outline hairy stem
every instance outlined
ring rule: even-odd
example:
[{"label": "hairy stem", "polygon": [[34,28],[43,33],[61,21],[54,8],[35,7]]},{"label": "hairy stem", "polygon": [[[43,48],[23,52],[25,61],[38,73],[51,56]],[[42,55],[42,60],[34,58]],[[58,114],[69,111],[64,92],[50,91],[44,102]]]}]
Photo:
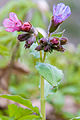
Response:
[{"label": "hairy stem", "polygon": [[44,91],[44,80],[42,76],[41,77],[41,84],[40,82],[41,88],[41,111],[42,119],[40,120],[46,120],[46,115],[45,108],[45,104]]},{"label": "hairy stem", "polygon": [[[41,79],[40,83],[41,91],[40,89],[41,99],[40,97],[41,103],[41,113],[42,117],[41,120],[46,120],[46,116],[45,103],[44,90],[44,79],[41,75],[40,77]],[[44,57],[42,59],[42,52],[41,50],[40,57],[40,61],[43,62],[44,62],[46,57],[46,53],[44,51]]]},{"label": "hairy stem", "polygon": [[43,63],[45,61],[46,57],[46,52],[44,52]]}]

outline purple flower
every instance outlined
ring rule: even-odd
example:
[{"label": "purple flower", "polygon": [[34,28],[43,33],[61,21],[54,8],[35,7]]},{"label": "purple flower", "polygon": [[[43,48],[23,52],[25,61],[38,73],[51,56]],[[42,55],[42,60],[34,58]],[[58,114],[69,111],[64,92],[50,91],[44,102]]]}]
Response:
[{"label": "purple flower", "polygon": [[6,18],[3,22],[4,27],[6,27],[6,31],[11,32],[17,31],[21,31],[22,27],[21,29],[22,25],[22,22],[18,19],[16,14],[12,12],[9,14],[9,18]]},{"label": "purple flower", "polygon": [[55,26],[61,23],[65,20],[71,15],[71,11],[69,6],[65,6],[65,4],[63,3],[59,3],[57,6],[53,5],[53,16],[54,24]]},{"label": "purple flower", "polygon": [[48,32],[51,33],[57,30],[57,29],[61,23],[65,20],[71,15],[71,11],[69,6],[65,6],[65,4],[61,3],[60,2],[57,6],[53,5],[53,15],[48,28]]}]

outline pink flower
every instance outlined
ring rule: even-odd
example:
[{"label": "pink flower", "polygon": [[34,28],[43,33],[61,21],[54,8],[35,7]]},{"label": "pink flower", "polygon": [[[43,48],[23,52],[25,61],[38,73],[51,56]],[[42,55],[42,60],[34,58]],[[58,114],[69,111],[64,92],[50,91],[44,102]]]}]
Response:
[{"label": "pink flower", "polygon": [[22,31],[29,32],[32,26],[30,23],[31,22],[25,22],[22,26]]},{"label": "pink flower", "polygon": [[3,22],[4,27],[6,27],[6,31],[11,32],[17,31],[21,31],[22,27],[21,29],[22,25],[22,22],[18,19],[16,14],[12,12],[9,14],[9,18],[6,18]]}]

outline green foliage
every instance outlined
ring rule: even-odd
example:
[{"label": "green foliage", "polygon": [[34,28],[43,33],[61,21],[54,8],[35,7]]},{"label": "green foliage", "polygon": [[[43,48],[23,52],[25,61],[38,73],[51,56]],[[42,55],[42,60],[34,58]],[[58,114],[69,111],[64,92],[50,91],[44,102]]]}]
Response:
[{"label": "green foliage", "polygon": [[63,36],[64,30],[62,32],[54,33],[50,36],[52,37],[58,37],[59,38]]},{"label": "green foliage", "polygon": [[45,94],[45,99],[49,94],[50,88],[50,84],[45,80],[44,88]]},{"label": "green foliage", "polygon": [[36,38],[37,41],[43,37],[43,36],[39,31],[38,34]]},{"label": "green foliage", "polygon": [[6,98],[7,99],[12,100],[27,107],[33,111],[34,112],[38,114],[39,114],[39,109],[37,107],[33,107],[31,101],[23,98],[17,95],[9,95],[5,94],[7,95],[0,95],[0,97]]},{"label": "green foliage", "polygon": [[[46,80],[45,81],[45,97],[48,96],[47,100],[47,101],[53,105],[58,112],[62,114],[64,118],[68,120],[75,117],[76,116],[70,113],[65,113],[62,111],[61,111],[64,105],[64,97],[67,95],[72,95],[77,102],[78,103],[80,103],[80,59],[80,48],[79,46],[76,50],[75,48],[75,52],[72,52],[68,51],[64,53],[58,53],[53,52],[53,54],[49,55],[48,56],[47,60],[50,64],[55,65],[49,68],[45,67],[48,70],[44,69],[40,68],[42,72],[41,73]],[[10,80],[10,84],[9,89],[12,95],[13,94],[19,94],[25,97],[27,96],[28,97],[39,97],[39,89],[37,89],[37,87],[39,83],[39,78],[38,80],[39,75],[37,74],[35,68],[34,70],[34,65],[33,61],[34,61],[40,57],[39,53],[34,50],[35,45],[34,44],[30,50],[31,54],[35,56],[34,57],[33,59],[31,55],[28,55],[28,51],[25,50],[25,48],[23,48],[24,44],[23,42],[23,45],[20,45],[20,50],[19,48],[18,56],[16,60],[18,60],[18,59],[25,63],[25,67],[27,64],[31,70],[31,72],[29,76],[27,78],[26,74],[24,77],[19,74],[20,79],[19,77],[13,74],[11,75],[15,77],[13,79],[11,76]],[[28,11],[35,8],[38,11],[33,13],[32,19],[31,21],[33,25],[41,27],[46,28],[42,18],[42,15],[37,7],[37,5],[31,1],[29,0],[14,0],[12,1],[11,1],[5,6],[0,10],[0,22],[2,22],[5,17],[9,15],[9,12],[15,12],[18,16],[18,18],[24,21],[26,18]],[[6,65],[10,62],[10,58],[12,53],[13,47],[14,47],[16,43],[17,34],[16,32],[12,33],[9,33],[4,30],[3,27],[0,27],[0,55],[2,56],[0,59],[0,67],[6,67]],[[34,111],[36,111],[35,107],[31,107],[32,105],[30,104],[30,109],[24,109],[15,105],[9,105],[8,109],[9,111],[9,117],[1,116],[2,113],[0,113],[0,119],[3,120],[13,120],[16,118],[20,116],[22,116],[21,119],[23,120],[28,119],[32,120],[30,119],[36,120],[38,116],[32,115],[34,109]],[[62,84],[58,85],[58,92],[56,92],[56,88],[51,89],[51,92],[50,89],[50,84],[53,85],[57,85],[58,83],[58,81],[52,78],[51,72],[49,77],[49,81],[47,83],[46,74],[45,76],[43,75],[45,72],[43,70],[48,71],[54,71],[55,73],[55,70],[49,70],[54,68],[55,67],[56,65],[59,69],[63,69],[65,76],[64,80]],[[52,34],[53,37],[62,37],[63,33],[63,31],[61,32]],[[67,32],[75,31],[73,35],[73,36],[78,34],[80,35],[79,32],[76,33],[77,30],[75,29],[71,29],[69,25],[69,27],[66,28],[70,31]],[[48,19],[50,19],[52,14],[52,13],[47,12],[46,15]],[[16,102],[22,103],[23,105],[25,104],[21,102],[25,100],[21,99],[21,101],[16,101],[16,99],[14,98]],[[37,39],[37,40],[41,38],[42,37],[40,33]],[[75,25],[77,25],[72,23],[73,26],[71,26],[73,28]],[[48,97],[49,92],[52,95],[49,95]],[[78,119],[79,120],[77,117],[76,119],[72,119],[74,120]],[[79,26],[78,24],[76,28]],[[30,113],[31,115],[27,114]],[[65,26],[67,25],[65,24],[64,24]],[[55,91],[56,93],[56,94],[54,93]],[[30,103],[29,101],[27,102]],[[31,116],[32,118],[29,117]],[[35,18],[36,16],[36,20]]]},{"label": "green foliage", "polygon": [[15,119],[19,119],[23,117],[24,116],[25,116],[29,115],[33,113],[31,110],[22,108],[17,106],[18,105],[13,104],[9,104],[11,105],[8,105],[9,117],[14,117]]},{"label": "green foliage", "polygon": [[63,116],[66,120],[70,120],[75,117],[75,115],[69,112],[63,112]]},{"label": "green foliage", "polygon": [[72,119],[70,120],[80,120],[80,117],[76,117]]},{"label": "green foliage", "polygon": [[1,116],[0,114],[0,119],[3,120],[9,120],[9,118],[5,116]]},{"label": "green foliage", "polygon": [[10,104],[9,106],[8,104],[8,111],[9,117],[1,116],[0,117],[1,120],[35,120],[33,119],[38,120],[40,119],[40,116],[34,115],[33,116],[33,111],[29,109],[25,108],[27,109],[25,109],[14,104]]},{"label": "green foliage", "polygon": [[9,52],[8,48],[0,44],[0,55],[5,56],[9,56]]},{"label": "green foliage", "polygon": [[45,63],[37,63],[36,68],[41,76],[43,76],[45,79],[46,80],[53,86],[57,86],[59,82],[63,79],[63,72],[57,68],[49,64]]},{"label": "green foliage", "polygon": [[20,120],[40,120],[40,117],[35,115],[28,115],[26,116],[25,116],[19,119]]},{"label": "green foliage", "polygon": [[[79,116],[77,112],[75,113],[75,115],[74,114],[68,113],[67,112],[63,113],[63,110],[62,110],[64,105],[66,104],[64,103],[65,102],[65,99],[64,99],[65,96],[69,95],[69,96],[72,96],[74,99],[75,100],[75,103],[79,104],[80,103],[80,80],[79,80],[79,76],[80,76],[80,47],[78,47],[77,49],[75,48],[75,51],[73,52],[72,51],[67,51],[66,52],[62,54],[63,53],[53,52],[53,54],[51,55],[50,54],[48,55],[48,59],[47,60],[50,64],[57,66],[59,69],[63,69],[64,72],[64,79],[63,82],[58,86],[58,92],[59,92],[59,95],[56,95],[56,97],[53,98],[53,94],[54,94],[54,89],[50,91],[53,92],[53,94],[49,96],[48,96],[48,98],[47,98],[51,104],[52,103],[55,108],[60,113],[60,111],[62,111],[61,113],[62,113],[63,116],[65,119],[69,120],[76,117],[75,116]],[[58,104],[60,101],[57,102],[57,104],[56,104],[56,100],[61,99],[64,101],[62,105],[60,105]],[[54,98],[56,98],[56,100],[54,100]],[[58,98],[60,96],[60,98]],[[53,99],[54,101],[52,101]],[[60,106],[60,107],[59,106]]]},{"label": "green foliage", "polygon": [[40,74],[41,75],[53,86],[57,86],[59,82],[63,79],[63,75],[62,71],[55,67],[49,64],[45,63],[37,63],[36,68]]},{"label": "green foliage", "polygon": [[41,12],[40,11],[36,9],[33,15],[31,22],[35,27],[40,27],[45,28],[45,23],[41,20],[42,16]]}]

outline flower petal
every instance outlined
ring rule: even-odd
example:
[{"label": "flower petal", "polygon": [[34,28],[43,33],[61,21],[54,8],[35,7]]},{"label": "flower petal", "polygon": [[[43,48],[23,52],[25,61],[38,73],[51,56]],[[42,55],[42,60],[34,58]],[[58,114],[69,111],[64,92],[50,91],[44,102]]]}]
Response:
[{"label": "flower petal", "polygon": [[56,8],[56,15],[62,14],[61,13],[65,7],[65,4],[63,3],[59,3]]},{"label": "flower petal", "polygon": [[18,20],[18,19],[17,15],[13,12],[12,11],[9,15],[9,17],[13,22],[17,22]]},{"label": "flower petal", "polygon": [[57,24],[62,22],[63,21],[61,17],[62,16],[55,16],[54,19],[54,24],[57,25]]},{"label": "flower petal", "polygon": [[6,28],[7,33],[8,32],[12,32],[17,31],[13,28]]},{"label": "flower petal", "polygon": [[62,16],[63,22],[65,20],[71,15],[71,11],[69,6],[66,6],[64,11],[63,12]]},{"label": "flower petal", "polygon": [[56,6],[54,4],[53,6],[53,17],[55,14],[56,10]]},{"label": "flower petal", "polygon": [[5,19],[4,19],[3,23],[4,27],[14,27],[14,22],[7,18]]}]

